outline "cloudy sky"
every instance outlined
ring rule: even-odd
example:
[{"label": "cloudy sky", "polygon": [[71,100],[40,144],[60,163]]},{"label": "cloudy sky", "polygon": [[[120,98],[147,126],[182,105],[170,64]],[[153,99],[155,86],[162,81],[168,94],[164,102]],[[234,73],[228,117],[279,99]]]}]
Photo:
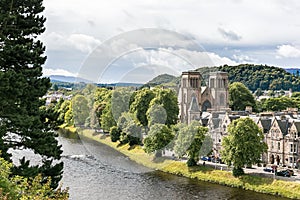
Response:
[{"label": "cloudy sky", "polygon": [[41,37],[47,49],[46,53],[48,58],[44,68],[44,75],[58,74],[65,75],[74,75],[100,82],[113,82],[117,81],[128,82],[145,82],[155,75],[166,73],[177,75],[183,71],[204,66],[235,65],[242,63],[266,64],[286,68],[295,68],[300,67],[300,1],[294,0],[266,0],[262,1],[240,0],[183,0],[179,1],[169,0],[111,0],[107,1],[101,0],[43,0],[46,9],[44,14],[47,18],[46,31]]}]

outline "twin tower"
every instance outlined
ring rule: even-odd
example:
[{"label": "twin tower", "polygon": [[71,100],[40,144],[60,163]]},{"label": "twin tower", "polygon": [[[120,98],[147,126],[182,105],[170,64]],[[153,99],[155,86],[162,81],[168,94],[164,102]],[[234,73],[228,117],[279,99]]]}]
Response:
[{"label": "twin tower", "polygon": [[181,122],[189,124],[193,120],[200,120],[202,112],[224,111],[229,109],[229,104],[228,81],[228,76],[226,72],[212,72],[209,74],[208,83],[206,83],[206,86],[202,86],[204,82],[200,72],[194,71],[189,71],[184,73],[183,71],[180,85],[178,97],[179,109],[179,118]]}]

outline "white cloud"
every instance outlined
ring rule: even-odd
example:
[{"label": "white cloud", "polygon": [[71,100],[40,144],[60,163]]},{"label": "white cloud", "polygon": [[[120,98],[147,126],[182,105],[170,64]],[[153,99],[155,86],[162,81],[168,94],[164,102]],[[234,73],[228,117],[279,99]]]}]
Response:
[{"label": "white cloud", "polygon": [[73,34],[68,37],[68,42],[74,47],[79,50],[83,52],[89,53],[96,47],[101,44],[101,42],[93,37],[88,35],[82,34]]},{"label": "white cloud", "polygon": [[278,53],[280,59],[280,57],[291,58],[300,58],[300,49],[297,48],[291,45],[279,45],[281,46],[277,46],[277,55]]},{"label": "white cloud", "polygon": [[[300,11],[300,1],[294,0],[287,1],[279,0],[254,1],[234,0],[187,0],[183,1],[161,0],[144,1],[128,0],[111,0],[107,1],[87,0],[44,0],[46,21],[46,31],[42,37],[48,50],[48,68],[55,66],[67,66],[69,71],[78,69],[87,54],[103,41],[107,41],[115,36],[129,31],[146,28],[161,28],[177,32],[187,36],[192,36],[198,43],[206,48],[206,55],[198,51],[192,51],[186,52],[187,59],[193,60],[199,66],[212,63],[216,65],[234,65],[242,62],[271,63],[277,66],[284,65],[297,66],[295,59],[299,57],[299,49],[290,45],[278,46],[277,54],[282,59],[274,59],[277,44],[300,44]],[[167,63],[174,66],[176,59],[160,59],[152,58],[152,64],[163,65]],[[118,41],[113,45],[113,50],[117,50],[121,47],[132,49],[123,45],[126,41]],[[162,40],[160,44],[169,44],[174,41],[169,35]],[[133,39],[140,40],[148,37],[142,35]],[[177,41],[182,47],[187,41]],[[239,53],[230,50],[235,48],[240,49]],[[266,53],[265,48],[271,51]],[[67,57],[64,55],[72,55]],[[294,60],[293,64],[290,60]]]},{"label": "white cloud", "polygon": [[233,57],[234,61],[235,60],[239,63],[251,63],[256,62],[258,61],[254,59],[247,55],[240,55],[234,54]]},{"label": "white cloud", "polygon": [[45,68],[44,66],[43,71],[43,76],[58,75],[70,76],[77,77],[77,74],[73,73],[63,69],[53,69]]},{"label": "white cloud", "polygon": [[61,51],[69,50],[73,50],[75,49],[80,51],[84,53],[89,53],[96,47],[102,43],[97,39],[91,36],[83,34],[72,34],[68,35],[60,34],[56,32],[52,32],[42,37],[42,39],[47,47],[48,50],[63,50]]}]

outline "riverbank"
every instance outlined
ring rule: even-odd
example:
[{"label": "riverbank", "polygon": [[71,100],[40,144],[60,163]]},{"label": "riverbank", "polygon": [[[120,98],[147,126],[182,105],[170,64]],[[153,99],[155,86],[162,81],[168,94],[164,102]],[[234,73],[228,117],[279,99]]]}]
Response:
[{"label": "riverbank", "polygon": [[269,178],[265,178],[257,176],[249,175],[242,176],[241,178],[237,178],[233,177],[231,172],[223,171],[219,170],[215,170],[209,167],[201,166],[188,168],[184,162],[183,162],[165,158],[161,158],[153,160],[153,155],[146,154],[140,146],[136,146],[135,148],[131,148],[127,145],[120,146],[118,142],[115,143],[111,142],[110,137],[100,134],[95,134],[95,132],[91,130],[85,130],[79,133],[81,137],[82,136],[89,138],[107,145],[113,148],[127,156],[132,160],[140,164],[153,169],[177,175],[179,175],[204,181],[206,181],[237,188],[275,195],[296,199],[300,199],[300,184],[294,182],[278,180]]}]

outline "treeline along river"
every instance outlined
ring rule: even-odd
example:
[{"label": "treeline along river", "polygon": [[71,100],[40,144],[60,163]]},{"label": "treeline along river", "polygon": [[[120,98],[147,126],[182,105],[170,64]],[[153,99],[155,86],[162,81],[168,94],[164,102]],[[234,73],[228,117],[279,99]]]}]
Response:
[{"label": "treeline along river", "polygon": [[63,161],[65,165],[62,182],[64,187],[69,187],[70,199],[79,200],[130,200],[181,200],[204,199],[222,199],[265,200],[274,199],[278,200],[283,198],[243,190],[195,180],[151,170],[135,163],[117,151],[103,144],[80,137],[76,134],[64,133],[60,133],[59,141],[62,145],[64,150],[63,157]]}]

